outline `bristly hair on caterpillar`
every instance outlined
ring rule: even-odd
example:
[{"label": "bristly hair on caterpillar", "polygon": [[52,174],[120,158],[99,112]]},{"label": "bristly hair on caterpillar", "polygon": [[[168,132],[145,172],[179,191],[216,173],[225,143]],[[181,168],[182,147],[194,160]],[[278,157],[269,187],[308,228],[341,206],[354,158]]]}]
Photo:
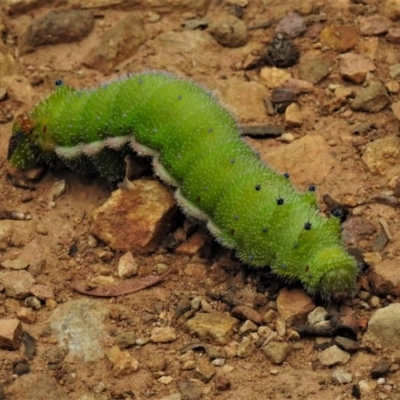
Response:
[{"label": "bristly hair on caterpillar", "polygon": [[139,154],[153,157],[153,166],[156,174],[164,181],[176,188],[175,194],[177,201],[187,215],[203,221],[218,242],[229,248],[235,249],[237,257],[246,264],[260,268],[268,266],[278,275],[288,281],[300,280],[308,292],[331,296],[341,292],[349,292],[353,289],[358,272],[356,261],[346,250],[342,242],[339,219],[322,217],[316,207],[315,186],[311,185],[307,192],[301,193],[292,186],[287,174],[279,174],[266,166],[255,151],[242,140],[240,130],[235,120],[227,110],[219,104],[212,94],[195,83],[163,72],[146,72],[127,77],[92,90],[77,90],[62,84],[46,99],[40,103],[28,114],[16,119],[9,145],[8,158],[12,165],[24,169],[32,167],[39,163],[66,166],[80,173],[96,172],[112,181],[122,179],[125,171],[124,157],[134,150]]}]

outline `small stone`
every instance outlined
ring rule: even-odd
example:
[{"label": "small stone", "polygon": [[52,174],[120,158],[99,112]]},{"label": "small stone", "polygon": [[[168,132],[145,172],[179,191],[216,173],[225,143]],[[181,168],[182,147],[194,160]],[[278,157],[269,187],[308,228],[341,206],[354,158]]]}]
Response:
[{"label": "small stone", "polygon": [[350,25],[333,25],[323,29],[320,35],[320,39],[322,44],[331,48],[332,49],[342,53],[347,51],[354,47],[357,43],[358,39],[358,34],[357,30],[354,26]]},{"label": "small stone", "polygon": [[54,291],[52,287],[46,285],[40,284],[33,284],[31,288],[31,294],[38,298],[38,299],[43,300],[54,299],[55,297]]},{"label": "small stone", "polygon": [[116,336],[115,343],[120,349],[124,349],[133,346],[136,342],[136,338],[133,332],[121,332]]},{"label": "small stone", "polygon": [[263,322],[267,324],[272,323],[273,321],[276,317],[276,311],[271,309],[270,309],[264,314],[263,318]]},{"label": "small stone", "polygon": [[389,67],[389,76],[393,79],[399,79],[400,77],[400,64],[394,64]]},{"label": "small stone", "polygon": [[319,83],[325,79],[331,72],[332,65],[330,61],[321,57],[314,53],[310,53],[303,58],[300,62],[299,67],[299,77],[303,80],[315,85]]},{"label": "small stone", "polygon": [[286,333],[286,322],[284,318],[280,317],[276,320],[275,327],[276,331],[280,337],[284,337]]},{"label": "small stone", "polygon": [[155,372],[165,371],[166,370],[168,365],[167,363],[167,359],[163,356],[156,356],[155,354],[155,356],[146,362],[146,366],[150,371]]},{"label": "small stone", "polygon": [[28,296],[24,301],[25,305],[29,307],[34,310],[39,310],[41,307],[41,303],[39,299],[35,296]]},{"label": "small stone", "polygon": [[48,299],[48,301],[47,299],[45,303],[46,307],[46,310],[49,311],[53,311],[57,306],[57,302],[53,299]]},{"label": "small stone", "polygon": [[[144,27],[145,20],[143,15],[136,12],[129,12],[127,16],[113,25],[112,29],[108,29],[97,41],[95,46],[88,52],[84,61],[84,65],[102,71],[105,75],[110,74],[119,63],[134,55],[142,44],[146,41],[147,37]],[[125,214],[137,213],[128,208],[130,212]],[[132,229],[136,228],[131,226]]]},{"label": "small stone", "polygon": [[392,23],[389,19],[379,15],[372,15],[374,16],[363,17],[359,18],[359,26],[361,34],[367,36],[376,35],[380,35],[386,33]]},{"label": "small stone", "polygon": [[213,365],[218,367],[222,367],[226,363],[226,359],[224,358],[215,358],[212,362]]},{"label": "small stone", "polygon": [[1,262],[1,266],[7,269],[14,270],[21,270],[26,269],[29,265],[30,264],[26,261],[22,259],[16,258],[18,259],[10,260],[5,260]]},{"label": "small stone", "polygon": [[209,313],[210,313],[214,310],[213,309],[210,303],[209,304],[206,300],[202,299],[201,299],[200,303],[202,311]]},{"label": "small stone", "polygon": [[[389,137],[378,139],[366,145],[362,157],[370,172],[375,175],[388,176],[392,175],[391,172],[396,164],[397,165],[396,161],[400,155],[400,139],[395,136],[389,136]],[[384,273],[383,279],[381,278],[383,281],[387,280],[387,276],[392,275],[388,271],[384,272],[388,267],[390,265],[389,260],[385,260],[381,267],[377,266],[382,272],[377,275]],[[400,289],[395,287],[393,289],[397,291]],[[393,278],[389,279],[394,283]],[[377,282],[378,288],[380,286]],[[379,291],[377,294],[381,294]]]},{"label": "small stone", "polygon": [[272,89],[277,88],[283,85],[287,81],[291,78],[290,73],[282,69],[274,67],[263,67],[260,71],[260,79],[268,88]]},{"label": "small stone", "polygon": [[30,372],[30,368],[27,360],[23,359],[24,360],[20,360],[13,362],[13,373],[19,377]]},{"label": "small stone", "polygon": [[343,370],[339,368],[333,372],[332,377],[333,381],[334,381],[340,384],[344,384],[351,383],[353,376],[352,374]]},{"label": "small stone", "polygon": [[365,81],[368,73],[376,70],[375,65],[367,58],[355,53],[346,53],[340,55],[340,73],[343,78],[355,83],[359,84]]},{"label": "small stone", "polygon": [[22,326],[21,322],[17,319],[0,319],[0,348],[6,350],[15,350],[19,348],[21,344],[22,338],[21,339],[22,333]]},{"label": "small stone", "polygon": [[288,343],[272,341],[262,347],[262,349],[265,354],[270,361],[275,364],[282,364],[285,360],[287,357],[290,351],[290,347]]},{"label": "small stone", "polygon": [[[159,182],[153,181],[136,180],[130,184],[129,188],[124,190],[117,190],[113,192],[111,198],[103,205],[94,211],[93,218],[92,233],[114,249],[127,252],[132,250],[132,253],[139,254],[147,253],[155,250],[164,233],[165,228],[173,217],[176,209],[176,204],[170,191]],[[126,210],[131,210],[127,215]]]},{"label": "small stone", "polygon": [[208,359],[203,357],[199,357],[197,361],[197,363],[195,371],[195,376],[202,381],[202,382],[207,383],[212,379],[215,374],[216,373],[215,368],[208,360]]},{"label": "small stone", "polygon": [[215,383],[215,388],[219,391],[224,391],[229,390],[231,386],[231,381],[230,383],[229,379],[222,375],[217,375],[215,378],[214,385]]},{"label": "small stone", "polygon": [[397,120],[400,120],[400,101],[397,101],[392,103],[391,108],[393,112],[393,113]]},{"label": "small stone", "polygon": [[240,328],[238,332],[242,335],[246,334],[250,332],[256,332],[258,328],[256,324],[249,320],[246,320]]},{"label": "small stone", "polygon": [[173,381],[173,377],[171,376],[163,376],[159,378],[158,381],[159,382],[165,385],[169,384]]},{"label": "small stone", "polygon": [[119,377],[128,375],[138,370],[139,364],[137,360],[127,351],[121,351],[118,346],[113,346],[110,350],[106,352],[107,357],[113,365],[112,369],[112,373],[114,377]]},{"label": "small stone", "polygon": [[30,273],[25,270],[12,271],[6,270],[2,270],[0,273],[0,285],[4,286],[7,296],[18,299],[23,299],[29,295],[31,287],[35,282],[34,278]]},{"label": "small stone", "polygon": [[372,296],[370,300],[369,299],[369,304],[371,308],[378,308],[380,305],[380,300],[378,296]]},{"label": "small stone", "polygon": [[51,194],[50,195],[51,201],[54,201],[63,195],[66,191],[67,187],[66,180],[61,180],[54,182],[53,186],[51,190]]},{"label": "small stone", "polygon": [[249,306],[241,305],[242,306],[237,306],[232,309],[231,314],[234,317],[244,320],[249,320],[258,325],[262,325],[262,318],[260,314],[255,310]]},{"label": "small stone", "polygon": [[91,283],[96,286],[105,286],[112,285],[115,281],[115,280],[113,276],[105,275],[99,275],[91,279]]},{"label": "small stone", "polygon": [[226,353],[224,348],[220,346],[208,345],[207,349],[207,353],[210,358],[212,359],[219,358],[224,358],[226,357]]},{"label": "small stone", "polygon": [[174,253],[181,255],[192,256],[198,254],[205,245],[209,239],[209,236],[203,230],[199,230],[189,237],[189,239],[182,243],[175,249]]},{"label": "small stone", "polygon": [[398,27],[390,27],[386,36],[386,40],[391,43],[398,44],[400,44],[400,28]]},{"label": "small stone", "polygon": [[154,343],[168,343],[174,341],[177,337],[175,329],[172,327],[155,327],[157,328],[153,328],[152,333],[151,331],[150,341]]},{"label": "small stone", "polygon": [[35,323],[36,319],[36,315],[32,310],[32,309],[24,307],[20,307],[17,312],[17,317],[23,322],[28,324],[32,324]]},{"label": "small stone", "polygon": [[247,43],[247,27],[244,21],[231,15],[225,15],[225,16],[218,18],[212,20],[209,25],[209,31],[210,33],[220,45],[231,48],[235,48],[243,46]]},{"label": "small stone", "polygon": [[321,363],[322,364],[326,366],[331,366],[335,365],[340,364],[342,365],[347,363],[350,359],[350,354],[342,350],[338,347],[334,345],[324,350],[318,355],[318,359]]},{"label": "small stone", "polygon": [[249,356],[254,352],[255,348],[254,342],[250,337],[246,336],[242,340],[239,344],[239,345],[237,349],[237,356],[241,358],[245,358]]},{"label": "small stone", "polygon": [[137,275],[138,271],[138,265],[137,260],[136,260],[131,252],[126,253],[120,257],[117,268],[117,273],[119,278],[124,279]]},{"label": "small stone", "polygon": [[185,371],[187,370],[191,370],[195,369],[196,365],[196,357],[194,351],[190,350],[191,351],[188,351],[180,357],[180,360],[183,364],[181,369]]},{"label": "small stone", "polygon": [[31,52],[37,47],[43,45],[50,44],[67,43],[77,41],[88,35],[94,26],[94,16],[89,10],[58,10],[52,11],[34,20],[24,33],[18,40],[19,49],[21,55]]},{"label": "small stone", "polygon": [[183,381],[178,383],[179,390],[180,390],[184,398],[184,399],[191,400],[198,400],[202,397],[203,393],[203,390],[200,385],[193,382],[187,381]]},{"label": "small stone", "polygon": [[303,116],[299,107],[296,103],[291,103],[287,108],[285,112],[285,127],[288,128],[300,127],[302,125],[303,121]]},{"label": "small stone", "polygon": [[356,111],[361,111],[376,112],[380,111],[386,107],[390,102],[388,94],[385,87],[382,83],[378,81],[370,82],[369,87],[359,89],[354,100],[351,105],[351,108]]},{"label": "small stone", "polygon": [[310,325],[314,325],[325,320],[328,314],[326,310],[322,307],[318,306],[320,307],[316,307],[311,313],[310,312],[307,318],[308,322]]},{"label": "small stone", "polygon": [[287,133],[283,133],[279,138],[280,141],[284,143],[289,143],[293,142],[295,138],[293,134],[289,132],[285,132]]},{"label": "small stone", "polygon": [[193,304],[194,298],[191,302],[188,298],[184,297],[184,298],[180,300],[175,310],[174,315],[175,319],[179,318],[184,314],[189,311],[190,311],[192,307],[194,310],[198,310],[200,307],[200,302],[201,298],[197,296],[198,301]]},{"label": "small stone", "polygon": [[300,324],[305,322],[309,313],[314,310],[315,306],[310,296],[307,295],[302,289],[298,289],[289,290],[285,288],[280,290],[277,300],[277,305],[279,313],[286,321],[289,324]]},{"label": "small stone", "polygon": [[392,365],[391,361],[387,359],[381,359],[374,365],[371,371],[371,376],[373,379],[377,379],[386,376],[389,372]]},{"label": "small stone", "polygon": [[334,343],[341,349],[349,353],[354,353],[358,351],[359,349],[359,344],[358,342],[345,337],[340,336],[336,336],[334,339]]},{"label": "small stone", "polygon": [[284,16],[279,22],[275,29],[275,33],[283,33],[291,38],[295,38],[303,34],[306,30],[306,25],[303,17],[295,12],[290,12]]},{"label": "small stone", "polygon": [[386,0],[383,10],[385,16],[395,21],[399,19],[400,19],[400,1],[398,0]]}]

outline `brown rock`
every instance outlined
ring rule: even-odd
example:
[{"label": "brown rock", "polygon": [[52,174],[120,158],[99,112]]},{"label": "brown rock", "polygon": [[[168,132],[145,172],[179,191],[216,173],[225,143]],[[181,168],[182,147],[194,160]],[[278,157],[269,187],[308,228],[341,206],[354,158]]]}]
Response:
[{"label": "brown rock", "polygon": [[4,286],[6,291],[7,296],[19,299],[23,299],[29,295],[31,288],[35,281],[32,275],[28,272],[24,270],[13,271],[4,270],[0,272],[0,284]]},{"label": "brown rock", "polygon": [[118,262],[117,271],[118,276],[123,279],[128,278],[132,276],[137,275],[138,271],[138,263],[137,261],[131,252],[127,252],[121,256]]},{"label": "brown rock", "polygon": [[228,315],[218,312],[212,313],[198,313],[184,324],[183,327],[186,331],[192,334],[194,333],[202,339],[206,339],[210,338],[223,345],[229,341],[233,333],[234,328],[237,324],[238,320]]},{"label": "brown rock", "polygon": [[[308,186],[311,181],[317,184],[324,181],[336,165],[336,161],[332,154],[332,150],[326,141],[322,136],[314,136],[308,135],[287,145],[279,147],[269,148],[264,152],[262,147],[260,153],[269,165],[281,172],[290,171],[292,179],[296,185]],[[249,142],[258,150],[256,140]]]},{"label": "brown rock", "polygon": [[369,86],[364,88],[359,89],[354,100],[351,105],[351,108],[356,111],[378,112],[385,108],[390,102],[389,96],[385,87],[382,83],[378,81],[373,81],[375,82],[370,82]]},{"label": "brown rock", "polygon": [[273,89],[279,87],[285,83],[291,77],[290,73],[282,69],[281,69],[274,67],[263,67],[260,71],[260,78],[261,80],[268,88]]},{"label": "brown rock", "polygon": [[342,350],[338,347],[334,345],[324,350],[318,355],[318,359],[323,365],[328,366],[339,365],[343,365],[347,363],[350,359],[350,354]]},{"label": "brown rock", "polygon": [[82,10],[59,10],[52,11],[45,15],[36,19],[28,28],[18,41],[18,45],[21,55],[31,52],[37,47],[43,45],[74,42],[79,40],[88,35],[94,26],[94,16],[90,11]]},{"label": "brown rock", "polygon": [[282,342],[270,341],[269,343],[265,345],[262,349],[264,353],[270,361],[274,364],[282,364],[285,360],[287,357],[290,351],[290,347],[288,343],[284,342]]},{"label": "brown rock", "polygon": [[400,259],[388,259],[381,262],[376,263],[371,265],[368,271],[368,279],[373,289],[374,293],[381,295],[389,295],[400,296]]},{"label": "brown rock", "polygon": [[176,254],[192,256],[199,253],[199,252],[207,242],[210,238],[209,234],[201,230],[196,232],[185,242],[179,245],[175,250]]},{"label": "brown rock", "polygon": [[209,361],[207,358],[203,357],[199,357],[197,361],[197,363],[195,371],[195,376],[205,383],[209,382],[216,373],[215,368]]},{"label": "brown rock", "polygon": [[53,288],[49,286],[40,284],[34,284],[31,288],[30,292],[35,296],[41,300],[43,300],[54,299],[55,297]]},{"label": "brown rock", "polygon": [[249,320],[253,322],[258,325],[262,325],[262,317],[257,311],[252,308],[248,306],[242,305],[233,308],[231,312],[231,315],[236,318],[243,320]]},{"label": "brown rock", "polygon": [[330,26],[323,29],[320,35],[320,39],[323,45],[330,47],[330,48],[339,52],[345,52],[349,50],[354,47],[357,43],[359,37],[357,31],[355,27],[350,25],[339,25],[337,26]]},{"label": "brown rock", "polygon": [[278,295],[277,302],[278,311],[283,318],[290,324],[297,324],[304,323],[307,319],[309,313],[314,310],[315,306],[310,296],[307,295],[302,289],[298,289],[289,290],[285,288],[280,291]]},{"label": "brown rock", "polygon": [[392,27],[388,30],[388,34],[386,36],[386,40],[391,43],[398,44],[400,44],[400,27]]},{"label": "brown rock", "polygon": [[177,337],[175,329],[172,327],[154,327],[151,333],[150,340],[150,341],[154,343],[166,343],[174,341]]},{"label": "brown rock", "polygon": [[32,309],[25,307],[20,307],[17,312],[17,316],[19,319],[21,321],[28,324],[32,324],[35,323],[36,319],[36,315],[34,311]]},{"label": "brown rock", "polygon": [[376,35],[380,35],[386,33],[392,23],[389,19],[379,15],[372,15],[374,16],[362,17],[359,20],[360,33],[365,36]]},{"label": "brown rock", "polygon": [[398,0],[386,0],[383,11],[386,16],[392,20],[396,20],[400,19],[400,1]]},{"label": "brown rock", "polygon": [[332,64],[330,60],[323,58],[316,53],[309,53],[300,60],[299,69],[299,75],[300,79],[304,80],[311,83],[315,85],[319,83],[325,79],[331,72]]},{"label": "brown rock", "polygon": [[364,82],[367,76],[368,72],[374,71],[376,68],[375,66],[369,59],[357,54],[353,53],[347,53],[340,55],[340,72],[343,78],[347,79],[353,82],[358,84]]},{"label": "brown rock", "polygon": [[291,103],[287,108],[285,112],[285,127],[288,128],[298,127],[302,125],[303,121],[303,116],[299,107],[296,103]]},{"label": "brown rock", "polygon": [[247,43],[247,27],[244,21],[232,15],[224,15],[211,21],[209,27],[209,31],[211,34],[220,45],[231,48],[235,48],[243,46]]},{"label": "brown rock", "polygon": [[400,101],[396,101],[398,102],[393,102],[391,106],[394,115],[399,121],[400,119]]},{"label": "brown rock", "polygon": [[155,250],[169,223],[173,218],[176,208],[176,204],[170,191],[161,184],[155,181],[138,180],[131,183],[132,187],[128,190],[118,190],[112,193],[111,198],[93,213],[93,218],[92,233],[98,237],[114,249],[127,252],[131,251],[135,253],[147,253]]},{"label": "brown rock", "polygon": [[223,80],[213,81],[212,86],[210,81],[210,87],[214,87],[218,96],[223,102],[225,104],[229,104],[229,108],[236,116],[242,122],[254,121],[258,119],[260,115],[264,115],[265,111],[264,98],[269,94],[263,83],[254,81],[246,82],[238,78],[234,77],[232,78]]},{"label": "brown rock", "polygon": [[122,61],[134,55],[137,51],[139,47],[146,39],[146,35],[141,16],[132,12],[124,19],[102,36],[99,43],[90,52],[84,63],[88,66],[101,71],[106,74],[111,73],[116,65]]},{"label": "brown rock", "polygon": [[49,399],[49,394],[51,394],[52,398],[59,400],[69,400],[70,398],[56,379],[49,376],[44,371],[43,374],[39,373],[30,373],[22,376],[15,380],[6,390],[6,398],[23,400],[30,399]]},{"label": "brown rock", "polygon": [[121,351],[118,346],[113,346],[110,350],[106,352],[106,356],[111,362],[113,364],[112,371],[114,377],[119,377],[128,375],[138,370],[139,364],[137,360],[127,351]]},{"label": "brown rock", "polygon": [[0,319],[0,348],[7,350],[13,350],[18,349],[21,343],[22,327],[21,322],[17,319]]},{"label": "brown rock", "polygon": [[231,383],[227,377],[221,375],[217,375],[215,379],[215,388],[220,391],[224,391],[229,389],[231,387]]},{"label": "brown rock", "polygon": [[394,136],[378,139],[366,145],[362,158],[371,173],[375,175],[388,176],[392,177],[398,173],[398,161],[400,154],[400,138]]}]

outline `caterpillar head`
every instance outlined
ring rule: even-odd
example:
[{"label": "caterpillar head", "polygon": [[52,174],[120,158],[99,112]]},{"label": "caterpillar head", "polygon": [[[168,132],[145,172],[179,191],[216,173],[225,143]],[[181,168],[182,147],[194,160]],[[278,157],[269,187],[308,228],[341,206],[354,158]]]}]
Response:
[{"label": "caterpillar head", "polygon": [[12,165],[18,168],[25,169],[33,167],[37,164],[38,158],[38,154],[37,147],[31,139],[34,128],[33,120],[26,115],[19,115],[16,120],[13,126],[12,134],[10,138],[9,143],[7,159]]},{"label": "caterpillar head", "polygon": [[24,169],[32,168],[38,164],[42,154],[46,152],[46,150],[50,151],[55,147],[52,139],[45,135],[44,132],[39,132],[40,128],[39,124],[35,123],[33,119],[28,115],[23,114],[17,117],[12,130],[12,134],[9,141],[8,154],[7,158],[10,163],[17,168]]},{"label": "caterpillar head", "polygon": [[348,293],[354,290],[355,282],[355,278],[358,274],[358,268],[354,258],[346,252],[343,252],[340,246],[331,246],[321,250],[315,257],[313,257],[312,263],[316,265],[324,265],[323,271],[325,271],[320,277],[318,282],[308,282],[309,286],[308,290],[312,293],[319,292],[334,297],[344,292]]}]

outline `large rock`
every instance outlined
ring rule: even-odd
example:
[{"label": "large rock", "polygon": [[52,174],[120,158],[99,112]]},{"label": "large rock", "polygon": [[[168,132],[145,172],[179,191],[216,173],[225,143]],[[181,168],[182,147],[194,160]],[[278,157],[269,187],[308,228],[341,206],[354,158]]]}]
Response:
[{"label": "large rock", "polygon": [[363,344],[375,348],[383,347],[386,349],[391,349],[395,350],[400,348],[400,303],[395,303],[376,311],[369,322],[367,331],[363,339]]},{"label": "large rock", "polygon": [[154,251],[172,219],[176,208],[176,204],[172,194],[166,187],[156,181],[137,180],[139,181],[133,181],[129,190],[118,190],[113,193],[110,199],[93,213],[93,218],[92,233],[114,249],[126,252],[131,251],[134,253],[148,253]]}]

